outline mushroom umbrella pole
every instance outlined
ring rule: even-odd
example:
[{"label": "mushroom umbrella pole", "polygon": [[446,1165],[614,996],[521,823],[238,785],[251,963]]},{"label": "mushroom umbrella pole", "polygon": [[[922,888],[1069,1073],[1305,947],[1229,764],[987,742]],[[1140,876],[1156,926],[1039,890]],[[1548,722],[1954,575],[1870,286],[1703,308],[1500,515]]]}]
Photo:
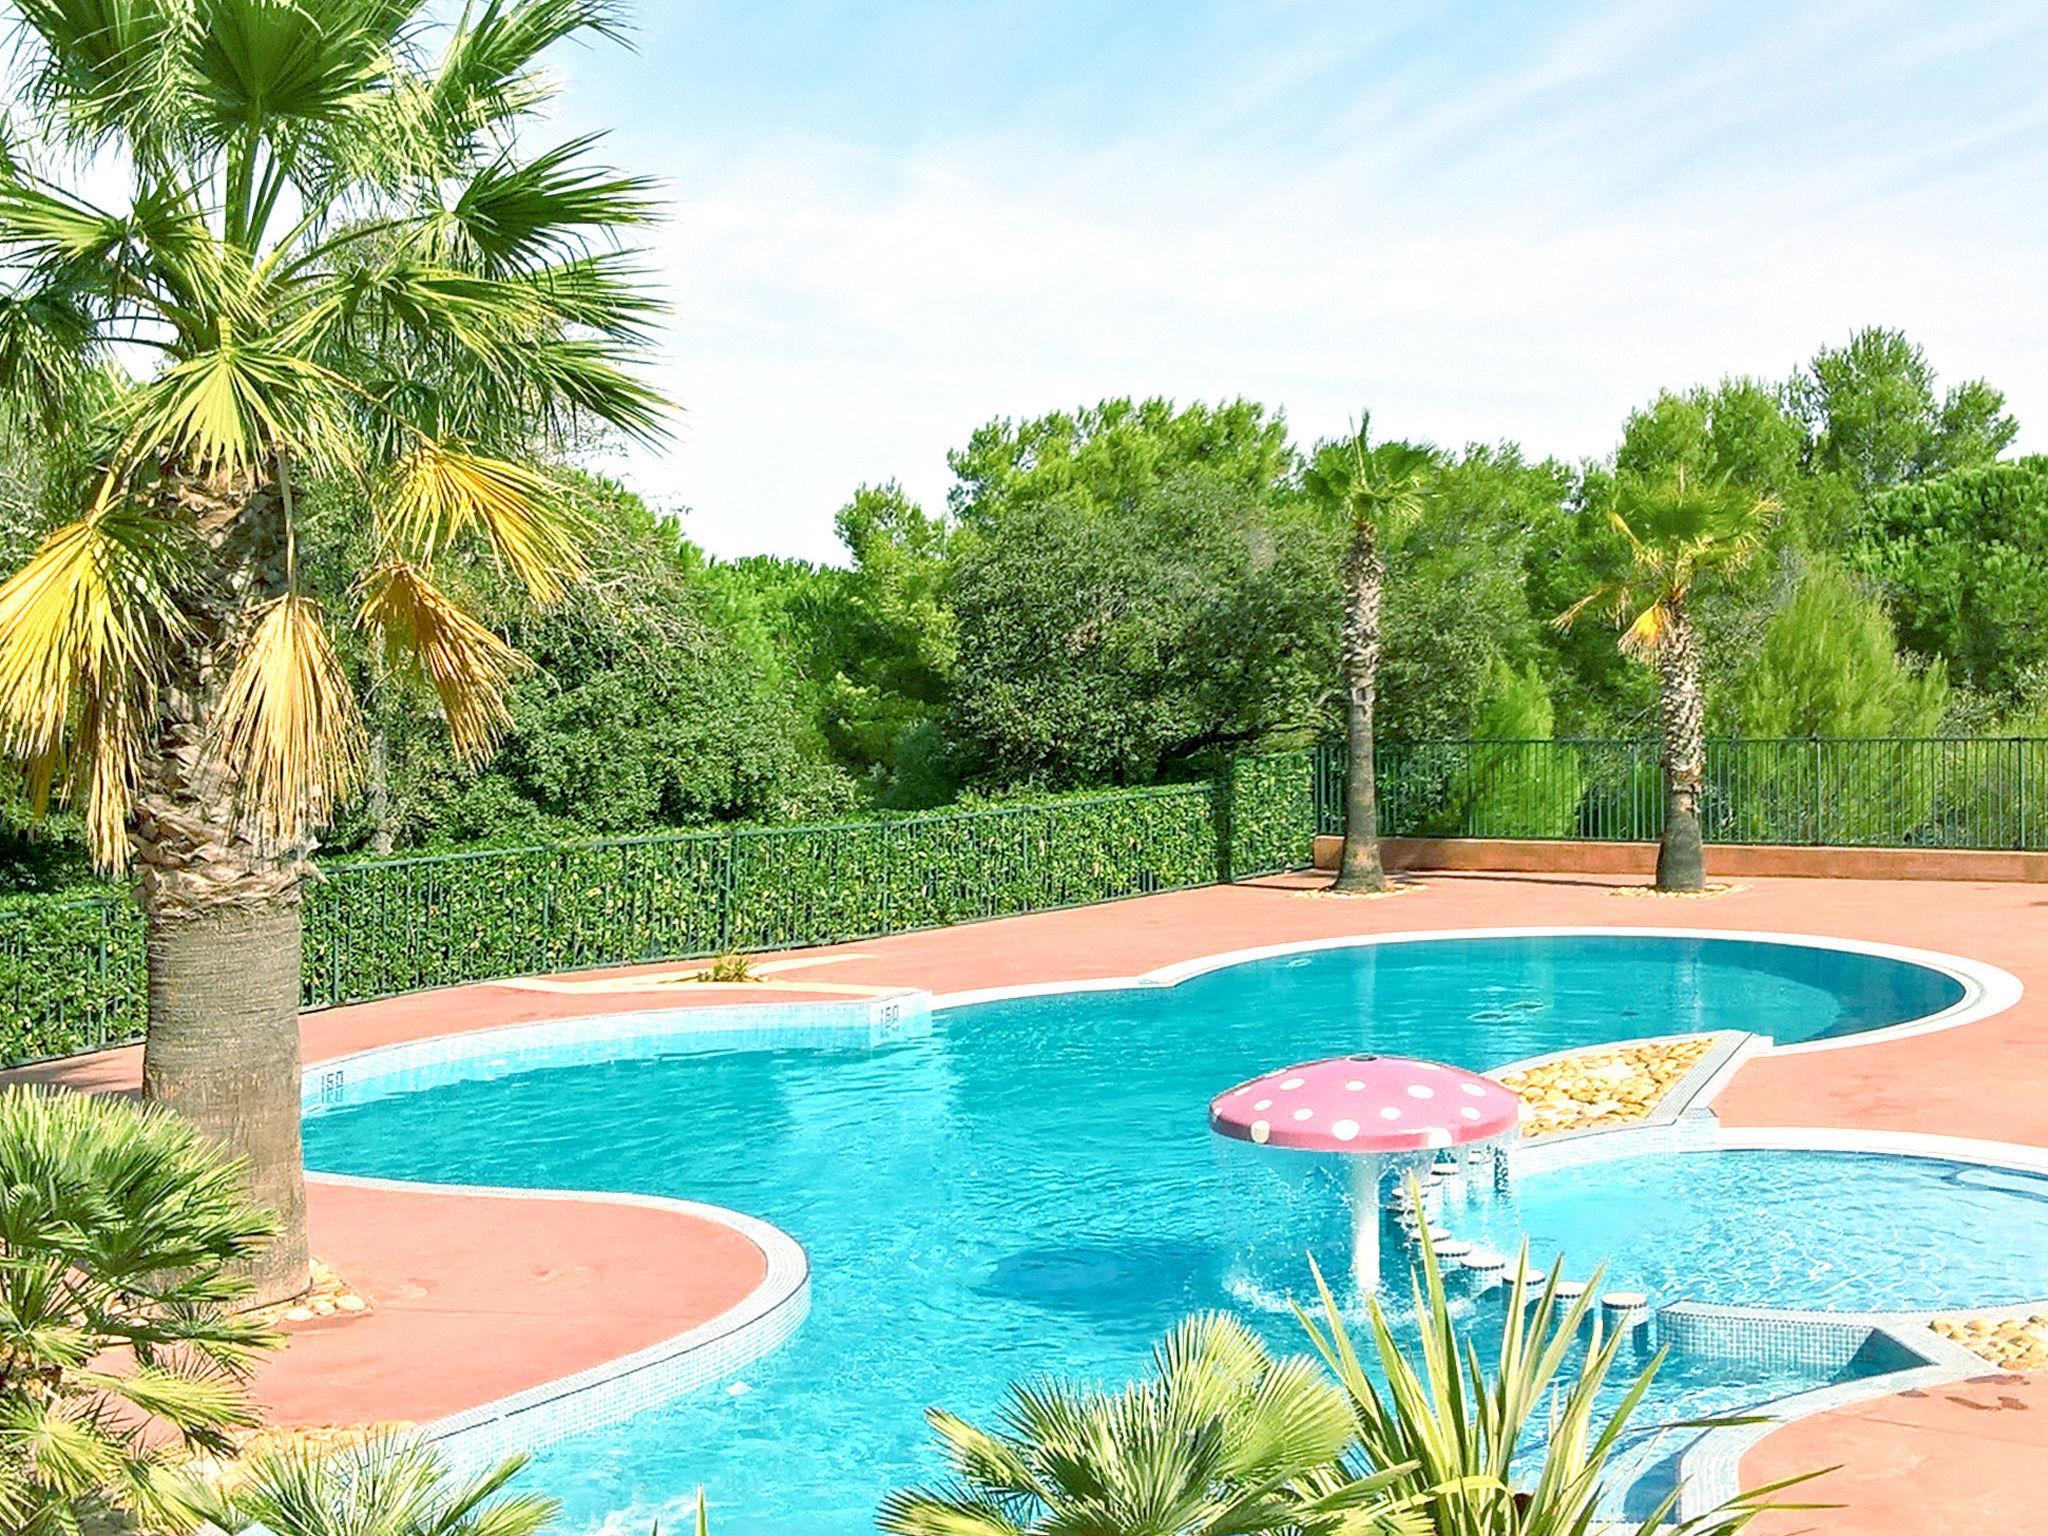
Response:
[{"label": "mushroom umbrella pole", "polygon": [[1516,1094],[1492,1080],[1452,1066],[1401,1056],[1353,1055],[1293,1065],[1249,1080],[1217,1096],[1209,1106],[1210,1129],[1216,1134],[1277,1149],[1341,1155],[1352,1161],[1352,1269],[1358,1285],[1365,1292],[1377,1290],[1380,1270],[1380,1185],[1388,1160],[1513,1136],[1518,1131],[1523,1103]]}]

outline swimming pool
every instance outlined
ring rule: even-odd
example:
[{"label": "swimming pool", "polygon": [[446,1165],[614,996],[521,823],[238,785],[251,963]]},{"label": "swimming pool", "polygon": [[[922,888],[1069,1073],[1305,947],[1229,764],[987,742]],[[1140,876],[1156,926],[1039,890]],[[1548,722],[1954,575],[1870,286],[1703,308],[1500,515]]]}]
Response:
[{"label": "swimming pool", "polygon": [[[1056,994],[943,1010],[928,1035],[875,1048],[723,1049],[466,1081],[311,1113],[306,1128],[309,1165],[338,1172],[446,1182],[669,1194],[720,1204],[768,1219],[805,1245],[813,1262],[812,1316],[792,1342],[731,1384],[544,1451],[533,1480],[566,1501],[570,1530],[645,1531],[652,1516],[675,1519],[702,1483],[727,1529],[818,1536],[866,1531],[883,1492],[932,1473],[925,1406],[985,1415],[1011,1380],[1046,1373],[1113,1383],[1142,1370],[1151,1341],[1190,1309],[1237,1303],[1229,1284],[1234,1245],[1223,1170],[1204,1121],[1210,1095],[1276,1063],[1359,1049],[1419,1054],[1475,1068],[1601,1040],[1733,1027],[1804,1043],[1909,1021],[1954,1005],[1965,993],[1953,976],[1886,957],[1745,941],[1605,936],[1441,940],[1321,950],[1213,970],[1174,987]],[[1733,1408],[1823,1383],[1832,1370],[1678,1359],[1660,1385],[1651,1418]],[[1278,1346],[1298,1347],[1292,1320],[1265,1313],[1256,1319]]]}]

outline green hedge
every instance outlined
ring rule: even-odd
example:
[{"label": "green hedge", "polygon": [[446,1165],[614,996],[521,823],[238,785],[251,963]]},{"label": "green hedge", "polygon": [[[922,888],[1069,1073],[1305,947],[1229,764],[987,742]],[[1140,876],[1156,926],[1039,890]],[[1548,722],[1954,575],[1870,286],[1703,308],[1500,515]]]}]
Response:
[{"label": "green hedge", "polygon": [[[1241,874],[1306,863],[1313,828],[1309,753],[1238,762],[1224,788],[1198,783],[828,825],[751,828],[337,863],[306,893],[303,989],[309,1007],[512,975],[834,942],[1215,883],[1234,865]],[[44,897],[0,907],[0,1059],[14,1063],[138,1037],[144,1020],[141,921],[128,901]]]},{"label": "green hedge", "polygon": [[1306,750],[1237,760],[1230,765],[1222,812],[1229,878],[1241,879],[1300,866],[1315,836],[1317,795],[1315,754]]},{"label": "green hedge", "polygon": [[144,949],[141,917],[130,902],[101,898],[17,897],[0,906],[0,1043],[0,1061],[14,1062],[84,1050],[139,1035],[144,1021]]}]

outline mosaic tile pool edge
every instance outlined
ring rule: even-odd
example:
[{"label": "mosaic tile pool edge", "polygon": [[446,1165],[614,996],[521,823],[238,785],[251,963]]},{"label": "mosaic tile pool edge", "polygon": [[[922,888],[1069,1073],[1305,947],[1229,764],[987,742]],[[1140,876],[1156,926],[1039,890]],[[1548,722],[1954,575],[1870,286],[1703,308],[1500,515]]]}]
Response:
[{"label": "mosaic tile pool edge", "polygon": [[537,1070],[627,1060],[699,1050],[878,1044],[930,1030],[930,993],[905,989],[848,1000],[696,1006],[538,1020],[393,1044],[309,1064],[302,1070],[302,1113],[352,1106],[407,1092]]},{"label": "mosaic tile pool edge", "polygon": [[416,1427],[406,1437],[434,1444],[460,1466],[473,1467],[519,1452],[530,1452],[570,1436],[611,1425],[721,1381],[787,1342],[809,1314],[811,1265],[801,1245],[769,1223],[721,1207],[654,1196],[421,1184],[315,1173],[311,1180],[354,1187],[419,1190],[481,1199],[575,1201],[665,1210],[727,1226],[751,1240],[765,1257],[764,1277],[748,1296],[720,1316],[643,1349]]}]

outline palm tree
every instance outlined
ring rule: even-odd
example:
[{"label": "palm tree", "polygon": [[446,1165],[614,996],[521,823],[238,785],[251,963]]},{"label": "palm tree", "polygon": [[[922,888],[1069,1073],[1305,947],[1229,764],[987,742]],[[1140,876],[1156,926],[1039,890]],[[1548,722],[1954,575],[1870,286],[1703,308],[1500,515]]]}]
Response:
[{"label": "palm tree", "polygon": [[1700,641],[1691,610],[1693,596],[1703,583],[1741,568],[1761,549],[1779,506],[1773,497],[1745,489],[1725,477],[1696,476],[1681,466],[1654,475],[1626,471],[1617,476],[1610,521],[1625,542],[1630,566],[1622,578],[1597,588],[1558,617],[1559,626],[1568,627],[1590,608],[1607,611],[1621,629],[1621,650],[1657,666],[1660,681],[1661,759],[1665,790],[1665,809],[1655,885],[1666,892],[1704,890],[1705,876],[1699,809],[1705,773],[1705,712]]},{"label": "palm tree", "polygon": [[[504,696],[523,659],[465,610],[436,574],[463,545],[484,547],[542,602],[580,575],[579,523],[538,460],[591,426],[657,434],[663,405],[631,372],[654,310],[614,232],[652,217],[647,184],[593,166],[588,139],[529,154],[522,129],[551,89],[536,58],[560,40],[614,32],[610,0],[477,0],[438,28],[427,0],[16,0],[19,118],[0,158],[0,398],[27,412],[76,465],[70,514],[0,591],[0,748],[23,763],[39,804],[53,789],[82,809],[94,859],[109,872],[135,866],[147,930],[149,1021],[143,1086],[247,1161],[253,1191],[282,1221],[257,1287],[265,1300],[303,1289],[307,1275],[298,1117],[299,896],[317,831],[363,779],[362,714],[307,572],[311,498],[346,508],[336,546],[355,551],[354,619],[436,692],[460,755],[481,759],[508,719]],[[66,184],[86,160],[126,193],[105,207]]]},{"label": "palm tree", "polygon": [[[1154,1375],[1115,1393],[1081,1391],[1056,1382],[1013,1387],[1001,1431],[988,1433],[936,1408],[926,1416],[943,1441],[954,1475],[950,1487],[892,1493],[877,1522],[891,1536],[1015,1536],[1063,1531],[1231,1536],[1295,1528],[1308,1504],[1333,1484],[1353,1426],[1345,1398],[1310,1360],[1275,1360],[1241,1321],[1211,1313],[1181,1323],[1154,1351]],[[1370,1502],[1369,1487],[1353,1497]]]},{"label": "palm tree", "polygon": [[261,1525],[276,1536],[536,1536],[552,1527],[559,1508],[553,1500],[533,1493],[506,1493],[506,1486],[526,1467],[525,1457],[512,1457],[472,1476],[458,1476],[431,1446],[384,1438],[322,1456],[303,1450],[278,1451],[256,1459],[232,1493],[210,1499],[207,1513],[215,1524],[228,1532]]},{"label": "palm tree", "polygon": [[229,1432],[255,1422],[244,1382],[255,1356],[274,1340],[260,1325],[237,1313],[249,1284],[236,1270],[270,1237],[271,1221],[242,1192],[240,1170],[187,1123],[161,1109],[110,1099],[16,1087],[0,1091],[0,1529],[26,1536],[73,1536],[119,1515],[148,1528],[183,1525],[194,1494],[170,1461],[173,1449],[226,1452]]},{"label": "palm tree", "polygon": [[1377,676],[1382,642],[1381,619],[1389,549],[1421,518],[1437,456],[1429,448],[1396,441],[1367,449],[1367,427],[1363,423],[1353,438],[1325,449],[1311,470],[1311,486],[1342,511],[1348,537],[1343,560],[1342,668],[1347,748],[1343,849],[1333,889],[1348,892],[1377,892],[1386,888],[1378,835],[1374,743]]}]

